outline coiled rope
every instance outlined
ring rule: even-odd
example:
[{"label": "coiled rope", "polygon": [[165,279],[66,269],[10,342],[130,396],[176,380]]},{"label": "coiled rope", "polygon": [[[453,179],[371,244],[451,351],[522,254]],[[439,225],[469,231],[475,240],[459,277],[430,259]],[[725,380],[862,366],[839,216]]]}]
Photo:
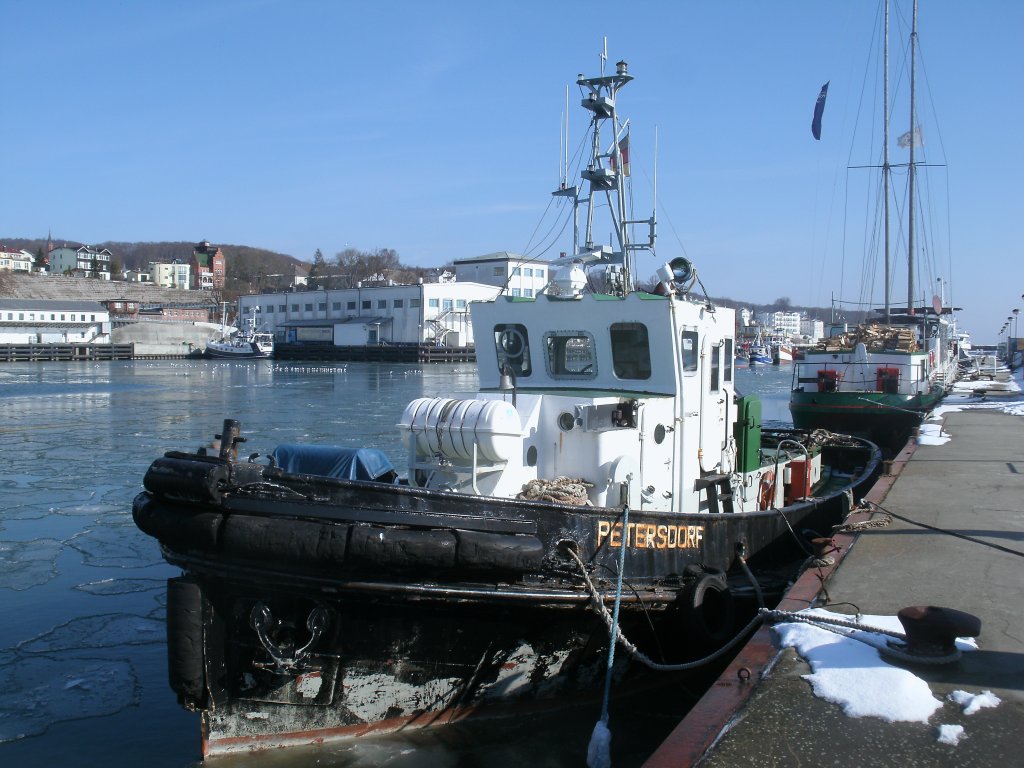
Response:
[{"label": "coiled rope", "polygon": [[582,478],[571,478],[560,476],[553,480],[535,479],[525,484],[516,498],[535,501],[540,500],[582,506],[592,506],[586,490],[595,486]]}]

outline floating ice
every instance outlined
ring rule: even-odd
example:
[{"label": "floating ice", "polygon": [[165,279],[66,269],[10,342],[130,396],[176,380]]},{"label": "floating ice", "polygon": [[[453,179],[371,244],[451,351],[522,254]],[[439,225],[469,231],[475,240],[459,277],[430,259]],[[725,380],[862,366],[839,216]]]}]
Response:
[{"label": "floating ice", "polygon": [[136,702],[138,685],[135,673],[129,662],[120,660],[97,660],[69,658],[29,657],[14,660],[0,667],[0,743],[44,733],[50,725],[59,722],[114,714]]},{"label": "floating ice", "polygon": [[51,539],[36,539],[23,542],[0,541],[0,587],[21,591],[47,583],[57,576],[56,560],[63,548],[63,542]]},{"label": "floating ice", "polygon": [[130,523],[110,526],[102,526],[82,532],[68,540],[67,545],[82,553],[84,564],[97,567],[115,567],[128,568],[152,565],[161,562],[158,550],[153,547],[153,542]]},{"label": "floating ice", "polygon": [[106,648],[118,646],[141,645],[165,642],[165,623],[150,618],[128,614],[106,614],[76,618],[43,634],[19,644],[18,650],[25,653],[50,653],[61,651]]},{"label": "floating ice", "polygon": [[110,578],[76,585],[74,589],[91,594],[100,595],[118,595],[144,592],[164,588],[166,584],[165,579],[146,579],[142,578],[126,579],[116,579]]}]

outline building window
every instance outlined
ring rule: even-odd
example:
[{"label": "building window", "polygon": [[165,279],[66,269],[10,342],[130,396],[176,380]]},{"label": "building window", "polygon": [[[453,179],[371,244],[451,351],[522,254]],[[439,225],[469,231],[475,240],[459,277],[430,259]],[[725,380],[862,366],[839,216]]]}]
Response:
[{"label": "building window", "polygon": [[544,270],[539,268],[535,270],[535,277],[538,278],[543,278],[544,276]]},{"label": "building window", "polygon": [[549,374],[554,378],[593,379],[596,375],[597,360],[594,339],[590,333],[583,331],[557,331],[544,334],[545,360]]},{"label": "building window", "polygon": [[651,375],[651,362],[647,327],[641,323],[613,323],[610,330],[613,369],[616,376],[621,379],[649,379]]},{"label": "building window", "polygon": [[281,313],[286,313],[286,305],[283,304],[278,306],[278,311]]},{"label": "building window", "polygon": [[532,277],[533,275],[533,269],[531,268],[524,268],[523,272],[525,277]]},{"label": "building window", "polygon": [[513,269],[512,274],[514,276],[520,276],[521,274],[521,268],[517,267]]},{"label": "building window", "polygon": [[356,308],[356,301],[348,301],[346,305],[347,310],[355,310]]},{"label": "building window", "polygon": [[326,302],[320,302],[322,303],[318,303],[318,311],[325,312],[326,312],[327,306]]},{"label": "building window", "polygon": [[371,301],[369,300],[363,300],[361,306],[363,311],[364,310],[370,310],[371,308]]},{"label": "building window", "polygon": [[523,294],[525,297],[532,298],[534,294],[534,293],[533,289],[526,288],[528,289],[524,289]]},{"label": "building window", "polygon": [[432,309],[437,309],[440,305],[439,299],[435,298],[429,298],[428,301],[428,307]]},{"label": "building window", "polygon": [[274,306],[272,305],[268,305],[266,310],[268,314],[273,314],[274,312]]},{"label": "building window", "polygon": [[496,266],[493,270],[493,274],[496,276],[500,276],[503,275],[503,268],[500,266]]},{"label": "building window", "polygon": [[305,306],[305,311],[308,312],[312,312],[313,308],[313,304],[311,303],[306,303]]},{"label": "building window", "polygon": [[382,310],[387,308],[387,300],[385,299],[379,299],[377,302],[377,308]]},{"label": "building window", "polygon": [[466,309],[466,303],[467,303],[465,299],[456,299],[456,308],[462,310]]},{"label": "building window", "polygon": [[405,307],[404,306],[404,300],[402,299],[394,299],[393,304],[393,308],[397,309]]},{"label": "building window", "polygon": [[341,304],[340,300],[332,303],[332,311],[340,311],[341,309]]},{"label": "building window", "polygon": [[442,301],[442,307],[444,311],[449,311],[453,309],[453,300],[449,298],[444,298]]},{"label": "building window", "polygon": [[521,296],[521,292],[519,288],[515,288],[511,289],[511,295],[514,297],[519,297]]},{"label": "building window", "polygon": [[292,304],[291,307],[291,311],[295,313],[299,312],[299,304]]},{"label": "building window", "polygon": [[409,304],[410,308],[418,308],[421,306],[421,302],[420,298],[411,298]]}]

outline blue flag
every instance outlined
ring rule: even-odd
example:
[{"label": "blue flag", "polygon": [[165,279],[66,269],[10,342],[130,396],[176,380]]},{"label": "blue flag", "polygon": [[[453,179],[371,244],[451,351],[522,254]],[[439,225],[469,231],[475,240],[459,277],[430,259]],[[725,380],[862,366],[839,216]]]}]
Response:
[{"label": "blue flag", "polygon": [[816,140],[820,140],[821,130],[821,123],[830,80],[822,86],[815,105],[811,128],[812,134]]}]

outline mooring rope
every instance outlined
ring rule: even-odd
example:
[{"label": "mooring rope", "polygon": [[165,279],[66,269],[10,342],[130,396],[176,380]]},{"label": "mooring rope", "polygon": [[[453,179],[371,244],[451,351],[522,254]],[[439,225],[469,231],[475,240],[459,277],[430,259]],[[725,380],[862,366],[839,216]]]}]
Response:
[{"label": "mooring rope", "polygon": [[[570,556],[576,561],[585,584],[590,594],[590,605],[607,626],[611,637],[638,662],[655,671],[673,672],[691,670],[713,662],[732,650],[750,631],[763,622],[775,623],[796,622],[809,624],[828,631],[832,631],[871,646],[888,656],[908,662],[926,664],[946,664],[961,657],[959,648],[942,656],[921,655],[896,648],[891,645],[882,646],[870,640],[867,634],[876,634],[888,636],[906,644],[906,634],[860,623],[858,619],[850,620],[774,609],[760,608],[757,614],[728,642],[712,653],[700,659],[685,663],[667,664],[656,662],[641,651],[623,634],[617,620],[608,610],[582,559],[574,549],[568,549]],[[855,630],[864,635],[842,632],[841,629]],[[745,568],[748,578],[754,578],[749,568]]]}]

